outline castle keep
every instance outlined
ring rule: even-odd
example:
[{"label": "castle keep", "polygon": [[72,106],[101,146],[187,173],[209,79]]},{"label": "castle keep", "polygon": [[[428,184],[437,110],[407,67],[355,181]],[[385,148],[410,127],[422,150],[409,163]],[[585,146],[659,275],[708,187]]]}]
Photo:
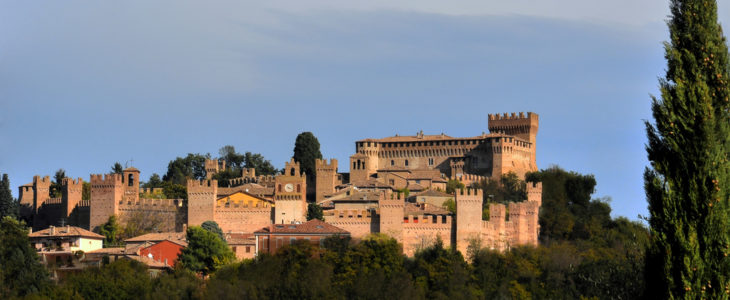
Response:
[{"label": "castle keep", "polygon": [[[140,171],[132,167],[123,170],[122,174],[90,174],[90,200],[82,200],[83,179],[64,179],[61,185],[62,196],[54,199],[49,196],[51,182],[48,177],[34,176],[33,182],[19,187],[21,214],[35,230],[68,224],[95,230],[115,214],[122,223],[134,219],[158,219],[157,231],[181,231],[186,226],[197,226],[208,220],[216,221],[225,233],[250,233],[272,224],[294,224],[306,221],[307,205],[313,201],[323,207],[325,222],[350,232],[355,240],[371,233],[382,233],[392,236],[402,244],[406,254],[410,255],[440,239],[448,246],[453,246],[464,253],[471,242],[493,249],[504,250],[516,245],[536,245],[539,232],[538,218],[542,194],[542,183],[527,183],[527,198],[524,202],[504,204],[488,204],[488,220],[482,219],[485,196],[481,190],[466,188],[451,194],[444,194],[448,180],[459,180],[467,187],[484,180],[497,180],[511,171],[523,180],[527,172],[536,171],[536,137],[539,125],[538,114],[529,113],[488,115],[488,134],[461,138],[444,135],[427,135],[420,132],[413,136],[395,136],[377,139],[363,139],[355,142],[355,153],[348,159],[349,174],[338,172],[338,160],[317,160],[315,181],[309,183],[309,190],[314,192],[314,199],[307,199],[308,183],[299,163],[292,159],[286,163],[282,174],[271,176],[256,175],[256,170],[244,168],[240,177],[228,181],[226,187],[220,187],[213,175],[226,169],[226,161],[213,159],[205,161],[206,180],[188,180],[186,185],[188,199],[151,199],[154,192],[139,188]],[[449,211],[443,206],[445,199],[455,201],[455,212]],[[406,197],[403,190],[408,190],[412,196]]]}]

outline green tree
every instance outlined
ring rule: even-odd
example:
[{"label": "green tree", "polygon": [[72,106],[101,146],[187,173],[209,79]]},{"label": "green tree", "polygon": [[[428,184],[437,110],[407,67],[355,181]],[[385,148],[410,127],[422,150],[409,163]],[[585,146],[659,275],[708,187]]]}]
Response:
[{"label": "green tree", "polygon": [[114,174],[123,174],[123,167],[119,162],[115,162],[111,168],[111,173]]},{"label": "green tree", "polygon": [[153,173],[150,177],[148,181],[142,186],[145,188],[159,188],[163,187],[163,182],[160,177],[157,173]]},{"label": "green tree", "polygon": [[10,188],[8,176],[7,174],[3,174],[0,183],[0,220],[6,216],[17,218],[19,214],[18,210],[19,208],[17,202],[13,199]]},{"label": "green tree", "polygon": [[165,197],[169,199],[182,199],[187,200],[187,186],[182,184],[176,184],[171,182],[163,181],[162,186]]},{"label": "green tree", "polygon": [[119,259],[100,268],[87,268],[80,272],[72,275],[62,283],[61,290],[66,290],[65,294],[72,295],[71,299],[144,299],[150,295],[153,287],[146,265],[131,259]]},{"label": "green tree", "polygon": [[82,187],[82,200],[89,200],[91,199],[90,194],[91,196],[91,187],[90,182],[84,181],[83,180]]},{"label": "green tree", "polygon": [[448,194],[452,194],[457,190],[464,189],[465,185],[460,181],[456,179],[449,179],[447,182],[446,189],[446,193]]},{"label": "green tree", "polygon": [[448,198],[447,200],[443,202],[442,206],[447,210],[450,212],[455,214],[456,212],[456,204],[453,198]]},{"label": "green tree", "polygon": [[28,231],[21,223],[9,216],[5,216],[0,221],[0,283],[0,298],[5,299],[16,297],[22,297],[31,294],[45,291],[50,287],[50,283],[46,269],[40,263],[35,250],[31,246],[28,236]]},{"label": "green tree", "polygon": [[235,255],[224,241],[217,235],[201,228],[201,227],[192,226],[187,229],[187,236],[188,246],[182,250],[179,256],[179,263],[185,268],[191,271],[205,275],[211,274],[223,266],[235,261]]},{"label": "green tree", "polygon": [[100,226],[99,230],[100,234],[105,236],[104,242],[104,247],[112,247],[116,246],[120,244],[119,237],[121,231],[119,226],[117,222],[117,219],[115,215],[111,215],[105,223]]},{"label": "green tree", "polygon": [[167,171],[163,178],[164,181],[170,182],[175,184],[186,185],[187,179],[196,179],[198,180],[206,178],[205,160],[210,158],[210,154],[206,155],[189,153],[186,157],[177,157],[176,159],[169,162]]},{"label": "green tree", "polygon": [[293,157],[295,161],[300,163],[301,171],[306,173],[311,179],[316,175],[315,162],[316,159],[322,159],[322,155],[320,151],[320,145],[316,137],[310,132],[301,132],[296,138]]},{"label": "green tree", "polygon": [[308,204],[307,215],[307,220],[318,219],[324,221],[323,212],[323,210],[321,206],[315,203],[310,203]]},{"label": "green tree", "polygon": [[728,48],[717,18],[717,1],[671,0],[671,16],[668,22],[670,41],[665,43],[666,73],[659,83],[662,99],[652,97],[652,110],[655,124],[645,122],[648,139],[647,149],[650,166],[645,172],[645,187],[649,209],[649,222],[651,229],[651,245],[647,253],[647,287],[657,298],[700,298],[727,299],[730,288],[730,213],[730,163],[728,159],[730,147],[730,94]]},{"label": "green tree", "polygon": [[225,242],[225,238],[223,233],[217,222],[211,220],[207,220],[209,221],[206,221],[201,224],[201,228],[202,228],[208,231],[217,235],[221,240]]},{"label": "green tree", "polygon": [[270,161],[265,159],[263,155],[258,153],[247,152],[244,154],[245,162],[244,167],[248,168],[252,168],[256,170],[256,175],[272,175],[276,174],[277,170]]},{"label": "green tree", "polygon": [[227,168],[237,169],[241,169],[244,165],[245,160],[245,156],[240,154],[236,152],[235,147],[231,145],[227,145],[220,148],[219,151],[220,158],[225,160]]},{"label": "green tree", "polygon": [[62,196],[62,183],[64,178],[66,178],[65,171],[64,169],[60,169],[56,171],[54,175],[54,179],[50,187],[50,195],[51,197],[55,197],[57,198]]}]

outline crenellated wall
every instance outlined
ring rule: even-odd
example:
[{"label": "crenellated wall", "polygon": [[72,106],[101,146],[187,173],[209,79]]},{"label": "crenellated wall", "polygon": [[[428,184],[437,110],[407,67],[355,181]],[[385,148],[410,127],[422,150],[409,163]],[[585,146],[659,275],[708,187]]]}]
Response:
[{"label": "crenellated wall", "polygon": [[338,161],[335,159],[331,159],[329,164],[326,160],[317,159],[315,162],[316,174],[316,183],[315,202],[319,203],[327,197],[332,195],[335,191],[335,187],[340,184],[343,182],[337,180],[339,177],[337,173],[338,167]]},{"label": "crenellated wall", "polygon": [[403,219],[403,251],[408,256],[413,256],[419,250],[424,249],[434,244],[440,238],[443,242],[444,247],[450,247],[452,244],[453,221],[451,216],[443,215],[409,215]]}]

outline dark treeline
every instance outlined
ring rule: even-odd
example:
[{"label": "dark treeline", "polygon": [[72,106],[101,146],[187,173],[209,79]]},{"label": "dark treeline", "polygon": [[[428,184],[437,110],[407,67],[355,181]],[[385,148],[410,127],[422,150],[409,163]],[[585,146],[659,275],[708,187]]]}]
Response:
[{"label": "dark treeline", "polygon": [[[372,235],[356,243],[343,238],[327,239],[322,250],[305,243],[287,247],[273,255],[261,255],[255,259],[224,265],[205,279],[199,279],[193,272],[180,268],[150,279],[145,267],[132,261],[120,260],[100,268],[88,269],[64,279],[59,284],[37,285],[28,290],[17,290],[20,286],[6,286],[3,294],[30,297],[69,299],[286,299],[290,298],[313,299],[449,299],[576,299],[582,297],[604,299],[630,299],[642,297],[644,290],[644,252],[648,239],[647,229],[639,223],[622,218],[610,218],[610,207],[605,199],[590,199],[596,183],[593,176],[567,172],[556,166],[530,175],[528,179],[540,179],[544,185],[543,207],[540,218],[542,244],[538,247],[515,247],[503,253],[480,247],[480,241],[474,240],[465,254],[454,251],[440,241],[410,258],[403,256],[398,242],[384,235]],[[10,258],[1,250],[0,264]]]}]

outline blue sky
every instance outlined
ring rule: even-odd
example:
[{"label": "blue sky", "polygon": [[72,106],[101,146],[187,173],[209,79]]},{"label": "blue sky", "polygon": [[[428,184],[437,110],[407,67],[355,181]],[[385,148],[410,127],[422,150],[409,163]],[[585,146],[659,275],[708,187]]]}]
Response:
[{"label": "blue sky", "polygon": [[[164,174],[168,161],[189,152],[216,154],[221,145],[232,144],[240,151],[261,152],[279,168],[291,155],[296,134],[311,130],[319,139],[324,157],[347,161],[357,139],[417,133],[473,136],[487,130],[487,113],[530,111],[540,114],[537,158],[540,169],[555,164],[567,169],[595,175],[598,182],[595,197],[612,197],[613,216],[635,217],[646,212],[642,175],[645,161],[643,119],[650,119],[649,94],[657,94],[657,78],[665,72],[662,43],[666,38],[666,1],[526,1],[266,1],[262,3],[243,1],[134,1],[122,3],[29,1],[0,1],[0,173],[9,173],[14,193],[35,174],[48,175],[63,167],[69,176],[88,178],[91,173],[107,173],[114,162],[132,161],[146,179],[154,172]],[[730,23],[730,0],[720,0],[720,23]]]}]

